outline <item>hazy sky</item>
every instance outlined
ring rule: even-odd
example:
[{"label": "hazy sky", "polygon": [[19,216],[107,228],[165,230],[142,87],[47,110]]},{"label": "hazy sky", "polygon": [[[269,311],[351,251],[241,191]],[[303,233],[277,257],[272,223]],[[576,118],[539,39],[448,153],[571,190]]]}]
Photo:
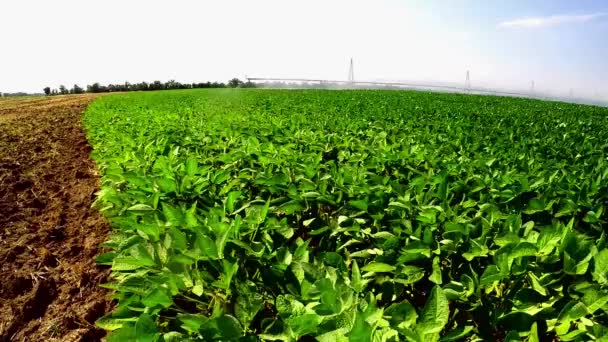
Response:
[{"label": "hazy sky", "polygon": [[553,0],[489,1],[485,0],[433,1],[310,1],[226,1],[138,1],[0,0],[0,92],[23,91],[40,92],[45,85],[57,87],[61,84],[115,83],[174,79],[181,82],[227,80],[232,77],[257,76],[347,79],[349,58],[355,60],[355,78],[361,80],[432,80],[464,83],[466,70],[470,70],[472,85],[528,89],[531,81],[535,81],[536,89],[566,93],[572,88],[576,94],[608,96],[608,0]]}]

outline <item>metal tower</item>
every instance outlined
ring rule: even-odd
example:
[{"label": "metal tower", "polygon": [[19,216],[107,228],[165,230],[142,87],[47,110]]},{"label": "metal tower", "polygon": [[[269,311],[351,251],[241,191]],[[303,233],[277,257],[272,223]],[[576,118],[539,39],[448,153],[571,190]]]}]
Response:
[{"label": "metal tower", "polygon": [[348,76],[348,81],[352,83],[353,82],[355,81],[354,76],[354,71],[353,60],[351,57],[350,62],[350,64]]},{"label": "metal tower", "polygon": [[535,83],[533,79],[531,82],[531,85],[530,92],[533,93],[535,92]]},{"label": "metal tower", "polygon": [[465,89],[467,92],[470,91],[471,87],[470,77],[470,73],[467,69],[465,83]]}]

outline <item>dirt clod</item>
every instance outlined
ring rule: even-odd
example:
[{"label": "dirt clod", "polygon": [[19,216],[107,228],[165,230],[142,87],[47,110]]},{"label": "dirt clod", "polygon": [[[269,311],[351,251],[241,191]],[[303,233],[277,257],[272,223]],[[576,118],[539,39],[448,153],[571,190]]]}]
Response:
[{"label": "dirt clod", "polygon": [[93,322],[113,308],[105,290],[97,285],[106,281],[108,270],[95,266],[94,257],[101,252],[96,247],[107,238],[108,224],[91,206],[94,199],[91,195],[99,189],[100,183],[94,164],[89,157],[90,150],[81,126],[82,112],[94,97],[90,95],[8,99],[0,99],[0,275],[0,341],[98,341],[105,335],[104,331],[95,327]]}]

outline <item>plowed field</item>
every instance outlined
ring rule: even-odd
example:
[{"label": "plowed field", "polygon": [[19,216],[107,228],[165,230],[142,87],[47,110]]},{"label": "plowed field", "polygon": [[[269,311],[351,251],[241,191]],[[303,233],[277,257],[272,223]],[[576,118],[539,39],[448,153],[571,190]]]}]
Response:
[{"label": "plowed field", "polygon": [[106,238],[108,226],[104,218],[90,206],[99,187],[99,178],[94,164],[89,158],[90,150],[81,126],[81,113],[95,96],[84,95],[67,97],[0,99],[0,275],[0,341],[99,340],[105,333],[94,326],[95,320],[111,309],[111,302],[99,284],[105,281],[108,271],[95,265],[95,257],[98,253],[98,246]]}]

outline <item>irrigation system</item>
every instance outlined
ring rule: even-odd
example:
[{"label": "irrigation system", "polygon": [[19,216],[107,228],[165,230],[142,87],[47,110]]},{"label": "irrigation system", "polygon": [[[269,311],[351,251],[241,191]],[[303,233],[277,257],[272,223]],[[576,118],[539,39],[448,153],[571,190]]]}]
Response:
[{"label": "irrigation system", "polygon": [[391,82],[377,81],[355,80],[353,59],[351,57],[347,80],[314,79],[306,78],[287,78],[265,77],[246,77],[247,81],[256,83],[261,82],[267,83],[268,82],[301,83],[309,85],[319,84],[320,87],[334,86],[347,87],[395,87],[407,89],[428,90],[434,91],[453,92],[472,94],[481,94],[531,98],[555,101],[563,101],[608,106],[608,103],[599,101],[590,101],[589,99],[575,98],[571,89],[568,97],[558,97],[540,93],[535,90],[535,82],[531,80],[529,92],[507,91],[481,87],[475,87],[471,86],[471,82],[470,71],[467,70],[465,80],[463,86],[433,84],[422,82]]}]

